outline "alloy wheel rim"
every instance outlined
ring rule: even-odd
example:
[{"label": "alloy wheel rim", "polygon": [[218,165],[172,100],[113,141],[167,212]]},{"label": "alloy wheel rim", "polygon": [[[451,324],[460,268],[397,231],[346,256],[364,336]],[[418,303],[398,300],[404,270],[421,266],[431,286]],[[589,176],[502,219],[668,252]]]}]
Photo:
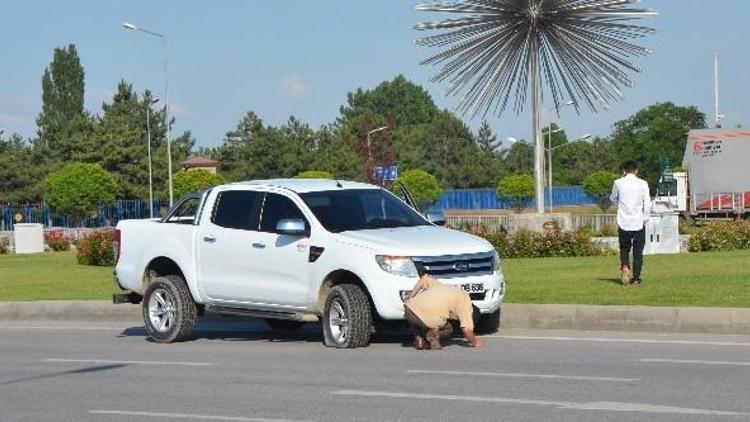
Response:
[{"label": "alloy wheel rim", "polygon": [[336,343],[343,343],[347,338],[350,326],[349,319],[344,306],[338,298],[332,301],[329,311],[329,326],[332,337]]},{"label": "alloy wheel rim", "polygon": [[148,307],[150,324],[157,332],[163,333],[168,331],[173,325],[176,314],[175,300],[172,294],[166,290],[161,288],[154,291],[149,299]]}]

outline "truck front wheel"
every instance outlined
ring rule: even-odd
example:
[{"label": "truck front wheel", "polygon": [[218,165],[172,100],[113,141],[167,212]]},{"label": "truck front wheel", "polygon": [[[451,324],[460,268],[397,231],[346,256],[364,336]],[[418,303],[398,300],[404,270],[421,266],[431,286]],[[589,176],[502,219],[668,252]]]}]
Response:
[{"label": "truck front wheel", "polygon": [[148,333],[156,342],[167,343],[182,341],[190,336],[195,326],[198,316],[198,310],[183,279],[175,275],[156,277],[146,290],[142,304],[142,311],[145,324]]},{"label": "truck front wheel", "polygon": [[484,314],[479,317],[479,319],[475,325],[475,331],[479,334],[485,335],[494,333],[498,331],[500,325],[501,315],[501,310],[499,309],[492,313],[488,314]]},{"label": "truck front wheel", "polygon": [[332,287],[326,299],[323,315],[324,342],[326,346],[340,348],[353,348],[367,346],[370,340],[372,321],[371,307],[367,296],[360,286],[352,284],[343,284]]}]

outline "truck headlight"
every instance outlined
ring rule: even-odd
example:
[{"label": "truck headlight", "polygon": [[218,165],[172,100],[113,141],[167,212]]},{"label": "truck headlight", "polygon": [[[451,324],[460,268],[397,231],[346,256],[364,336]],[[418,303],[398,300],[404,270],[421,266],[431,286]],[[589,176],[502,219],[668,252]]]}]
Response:
[{"label": "truck headlight", "polygon": [[391,274],[407,277],[417,277],[418,273],[415,265],[410,257],[383,255],[376,255],[376,260],[381,269]]},{"label": "truck headlight", "polygon": [[493,264],[494,272],[496,272],[500,271],[501,267],[500,260],[500,256],[497,250],[493,250],[493,256],[494,254],[493,260]]}]

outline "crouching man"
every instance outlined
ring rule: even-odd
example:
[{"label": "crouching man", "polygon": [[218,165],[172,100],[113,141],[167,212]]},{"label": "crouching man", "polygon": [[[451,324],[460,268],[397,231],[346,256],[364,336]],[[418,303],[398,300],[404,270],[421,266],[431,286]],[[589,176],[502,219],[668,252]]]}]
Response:
[{"label": "crouching man", "polygon": [[434,350],[441,349],[440,336],[440,330],[447,325],[449,319],[458,319],[465,338],[472,347],[480,347],[484,344],[482,340],[474,334],[474,314],[479,312],[477,308],[472,305],[469,294],[459,287],[440,283],[430,275],[423,275],[413,288],[409,296],[405,301],[405,318],[415,334],[415,347],[420,350],[428,348]]}]

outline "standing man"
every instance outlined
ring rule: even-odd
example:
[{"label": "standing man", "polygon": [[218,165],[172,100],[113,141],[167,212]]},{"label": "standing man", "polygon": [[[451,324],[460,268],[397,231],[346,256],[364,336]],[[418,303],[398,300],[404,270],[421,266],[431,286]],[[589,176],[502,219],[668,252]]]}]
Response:
[{"label": "standing man", "polygon": [[[648,183],[637,176],[639,172],[637,163],[633,161],[627,161],[624,165],[624,176],[614,182],[610,200],[618,206],[617,220],[618,228],[621,269],[621,278],[623,285],[633,284],[641,285],[641,273],[643,261],[643,251],[645,244],[645,224],[648,220],[651,209],[651,201]],[[633,265],[631,271],[630,258],[630,252],[633,248]]]},{"label": "standing man", "polygon": [[472,305],[469,294],[458,286],[443,284],[425,273],[419,280],[404,303],[405,317],[415,334],[415,347],[420,350],[424,349],[441,350],[440,337],[440,330],[448,323],[448,319],[458,319],[464,335],[471,347],[479,347],[483,346],[483,341],[473,333],[475,312],[478,316],[479,310]]}]

